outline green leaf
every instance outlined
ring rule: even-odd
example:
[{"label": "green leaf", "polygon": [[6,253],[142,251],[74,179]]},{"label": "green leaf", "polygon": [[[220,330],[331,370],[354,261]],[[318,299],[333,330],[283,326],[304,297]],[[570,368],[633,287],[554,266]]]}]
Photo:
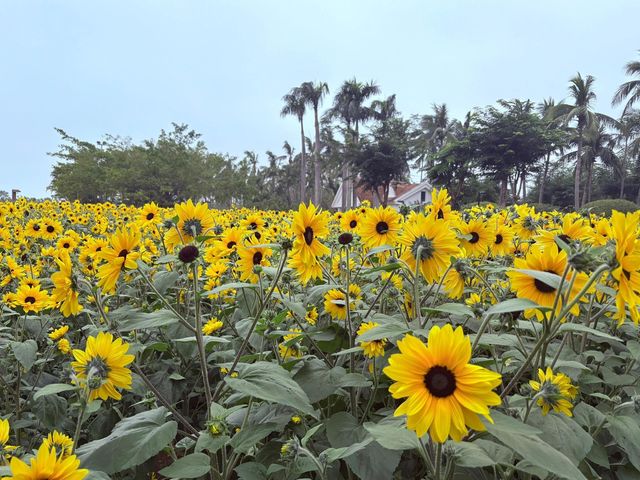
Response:
[{"label": "green leaf", "polygon": [[592,328],[586,326],[582,324],[572,323],[565,323],[560,326],[558,332],[577,332],[586,333],[609,340],[620,343],[622,341],[621,339]]},{"label": "green leaf", "polygon": [[179,273],[175,271],[158,271],[153,277],[153,283],[155,287],[161,295],[164,295],[166,291],[176,283],[179,277]]},{"label": "green leaf", "polygon": [[243,429],[235,435],[234,435],[229,444],[237,451],[244,454],[249,453],[250,449],[254,447],[259,441],[278,429],[278,425],[274,423],[264,423],[266,424],[250,425]]},{"label": "green leaf", "polygon": [[[556,274],[544,271],[533,270],[527,269],[510,269],[513,271],[527,275],[532,277],[537,280],[538,280],[555,289],[559,288],[562,277]],[[564,291],[567,287],[567,282],[565,282],[563,286]]]},{"label": "green leaf", "polygon": [[217,452],[221,448],[230,440],[230,437],[226,435],[219,435],[215,437],[211,436],[208,432],[201,432],[196,443],[194,450],[196,452],[201,452],[205,450],[213,454]]},{"label": "green leaf", "polygon": [[232,289],[236,289],[236,290],[244,288],[251,289],[255,289],[259,287],[255,284],[240,282],[232,282],[230,283],[224,284],[214,288],[214,289],[207,291],[202,294],[203,297],[220,293]]},{"label": "green leaf", "polygon": [[[348,452],[350,456],[343,456],[344,460],[358,477],[363,480],[385,480],[392,478],[401,457],[401,452],[387,449],[376,442],[363,426],[359,425],[353,416],[345,412],[339,412],[331,417],[326,423],[327,437],[331,446],[337,450],[332,453],[333,456],[341,456]],[[348,449],[352,447],[358,451],[343,450],[337,451],[339,449]],[[368,443],[361,449],[363,443]]]},{"label": "green leaf", "polygon": [[306,394],[302,389],[291,377],[289,372],[277,364],[263,361],[252,364],[238,364],[239,375],[235,379],[227,375],[224,380],[234,391],[250,396],[271,402],[289,406],[315,417],[315,412]]},{"label": "green leaf", "polygon": [[29,339],[24,342],[11,342],[11,347],[15,358],[22,366],[27,371],[31,369],[36,360],[38,347],[34,339]]},{"label": "green leaf", "polygon": [[203,453],[192,453],[176,460],[175,462],[159,471],[160,474],[166,477],[173,478],[197,478],[208,473],[211,469],[209,456]]},{"label": "green leaf", "polygon": [[329,448],[321,452],[321,456],[325,458],[327,463],[331,463],[340,459],[348,457],[362,450],[374,440],[370,438],[368,438],[361,442],[354,443],[346,447],[334,448]]},{"label": "green leaf", "polygon": [[540,306],[534,302],[530,300],[522,298],[512,298],[491,306],[486,312],[485,315],[490,315],[523,311],[529,309],[541,308]]},{"label": "green leaf", "polygon": [[79,388],[74,385],[56,383],[54,384],[50,384],[45,386],[41,388],[34,394],[33,399],[36,400],[42,397],[63,392],[68,391],[76,390]]},{"label": "green leaf", "polygon": [[435,307],[430,308],[426,308],[423,310],[430,312],[435,312],[444,313],[461,316],[465,316],[474,317],[475,315],[472,309],[468,306],[463,304],[457,303],[446,303]]},{"label": "green leaf", "polygon": [[[490,429],[488,424],[487,428],[493,436],[520,455],[525,460],[537,468],[541,468],[556,475],[561,478],[569,480],[587,480],[584,476],[572,462],[569,458],[536,436],[498,429]],[[497,413],[493,411],[492,416]]]},{"label": "green leaf", "polygon": [[640,426],[635,418],[624,416],[607,416],[608,425],[608,429],[618,445],[625,451],[631,463],[636,469],[640,470]]},{"label": "green leaf", "polygon": [[268,477],[267,472],[267,468],[262,464],[255,462],[246,462],[238,466],[234,469],[238,476],[239,480],[267,480]]},{"label": "green leaf", "polygon": [[[90,442],[77,448],[76,452],[84,468],[103,471],[108,474],[115,473],[140,465],[166,447],[174,438],[177,432],[177,423],[173,421],[166,421],[167,410],[163,407],[152,410],[142,412],[131,417],[125,418],[115,425],[110,435],[101,439]],[[117,463],[114,459],[118,459]]]},{"label": "green leaf", "polygon": [[563,415],[549,415],[543,416],[539,410],[535,410],[529,417],[528,423],[539,428],[543,432],[539,436],[541,439],[571,459],[576,466],[588,455],[593,443],[592,437],[580,427],[581,426],[572,419]]},{"label": "green leaf", "polygon": [[626,345],[629,351],[631,356],[634,360],[639,361],[640,359],[640,343],[634,340],[629,340]]},{"label": "green leaf", "polygon": [[301,440],[301,444],[304,448],[305,447],[312,436],[323,429],[324,429],[324,424],[320,423],[306,432],[304,436]]},{"label": "green leaf", "polygon": [[495,465],[497,462],[493,459],[479,446],[474,443],[468,442],[458,442],[453,444],[456,450],[456,466],[471,468],[475,468],[491,466]]},{"label": "green leaf", "polygon": [[389,417],[380,421],[379,423],[367,422],[363,425],[366,430],[379,444],[388,449],[393,450],[411,450],[419,448],[419,441],[417,436],[414,431],[407,430],[404,419],[396,417]]},{"label": "green leaf", "polygon": [[404,324],[394,323],[387,323],[385,324],[381,324],[365,332],[361,335],[357,337],[356,341],[359,342],[377,340],[385,338],[395,338],[409,332],[409,329]]},{"label": "green leaf", "polygon": [[485,420],[484,422],[489,432],[495,435],[503,432],[508,433],[530,435],[537,435],[543,432],[540,430],[525,424],[519,420],[495,410],[491,412],[492,424]]},{"label": "green leaf", "polygon": [[129,331],[141,329],[148,329],[161,327],[174,324],[178,322],[178,318],[171,310],[161,309],[150,313],[133,310],[123,315],[118,322],[118,327],[120,331]]}]

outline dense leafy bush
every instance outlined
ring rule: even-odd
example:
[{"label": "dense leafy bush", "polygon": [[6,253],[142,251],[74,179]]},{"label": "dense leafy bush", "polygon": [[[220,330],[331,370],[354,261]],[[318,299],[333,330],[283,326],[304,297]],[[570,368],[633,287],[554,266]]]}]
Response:
[{"label": "dense leafy bush", "polygon": [[628,200],[620,199],[601,199],[603,200],[598,200],[585,204],[583,208],[586,211],[599,215],[610,216],[612,211],[618,211],[624,213],[637,211],[640,207],[636,204]]}]

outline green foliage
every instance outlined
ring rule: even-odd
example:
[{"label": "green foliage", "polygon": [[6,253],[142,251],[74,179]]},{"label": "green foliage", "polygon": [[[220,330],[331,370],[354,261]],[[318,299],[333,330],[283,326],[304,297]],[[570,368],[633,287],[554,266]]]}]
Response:
[{"label": "green foliage", "polygon": [[615,210],[624,213],[637,211],[640,207],[633,202],[622,199],[601,199],[603,200],[598,200],[585,204],[583,208],[586,211],[600,215],[606,216],[610,216],[611,212]]}]

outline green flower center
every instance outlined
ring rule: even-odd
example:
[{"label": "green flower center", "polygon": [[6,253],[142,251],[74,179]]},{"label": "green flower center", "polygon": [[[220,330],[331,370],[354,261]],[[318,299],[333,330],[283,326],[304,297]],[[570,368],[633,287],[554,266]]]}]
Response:
[{"label": "green flower center", "polygon": [[194,237],[199,235],[202,233],[203,229],[200,219],[189,219],[184,222],[183,228],[183,232],[186,234]]},{"label": "green flower center", "polygon": [[420,236],[415,239],[411,248],[412,253],[414,258],[418,259],[422,261],[427,260],[433,257],[435,250],[432,239],[428,238],[424,236]]}]

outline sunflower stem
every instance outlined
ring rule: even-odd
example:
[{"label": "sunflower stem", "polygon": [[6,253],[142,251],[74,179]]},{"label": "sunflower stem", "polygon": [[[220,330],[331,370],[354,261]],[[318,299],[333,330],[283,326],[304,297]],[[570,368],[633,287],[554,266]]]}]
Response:
[{"label": "sunflower stem", "polygon": [[441,480],[442,478],[441,474],[442,460],[442,453],[443,445],[442,443],[438,443],[436,447],[434,467],[435,467],[434,474],[434,479],[437,480]]},{"label": "sunflower stem", "polygon": [[204,344],[202,328],[201,306],[198,282],[198,267],[197,262],[194,262],[192,270],[193,274],[193,282],[195,309],[195,335],[199,356],[200,368],[203,382],[205,397],[207,404],[207,418],[208,420],[212,402],[212,395],[209,380],[207,360]]},{"label": "sunflower stem", "polygon": [[435,471],[433,463],[427,450],[422,439],[418,437],[418,442],[419,446],[418,451],[420,454],[429,473],[433,475]]},{"label": "sunflower stem", "polygon": [[[249,342],[249,340],[255,329],[259,320],[281,277],[287,260],[289,251],[288,249],[284,249],[281,261],[272,284],[257,313],[235,357],[231,367],[225,376],[231,375],[235,370],[239,362],[241,357]],[[212,401],[216,401],[219,397],[225,384],[225,381],[220,381],[213,395]]]}]

